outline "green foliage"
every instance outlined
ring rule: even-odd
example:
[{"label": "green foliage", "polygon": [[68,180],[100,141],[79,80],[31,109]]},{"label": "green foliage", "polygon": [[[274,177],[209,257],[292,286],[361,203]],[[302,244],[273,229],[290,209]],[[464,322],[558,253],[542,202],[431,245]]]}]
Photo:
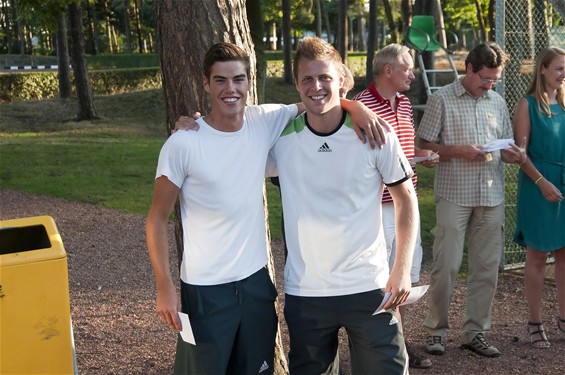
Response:
[{"label": "green foliage", "polygon": [[57,96],[58,92],[58,83],[56,73],[50,72],[34,72],[30,73],[18,73],[4,74],[0,75],[0,101],[27,100],[48,98]]},{"label": "green foliage", "polygon": [[[465,26],[469,26],[475,29],[479,29],[479,24],[477,16],[476,6],[474,0],[442,0],[442,6],[445,24],[447,29],[455,32]],[[483,0],[481,3],[481,9],[484,17],[487,18],[488,6],[489,1]],[[485,18],[485,25],[488,25],[488,20]]]},{"label": "green foliage", "polygon": [[94,71],[89,73],[91,86],[93,93],[98,94],[112,94],[123,93],[132,91],[143,90],[161,87],[162,83],[160,69],[156,68],[140,68],[138,69],[113,69]]},{"label": "green foliage", "polygon": [[[114,94],[161,87],[161,78],[160,69],[156,68],[142,68],[138,69],[122,69],[91,71],[89,74],[91,88],[94,94],[101,95]],[[48,72],[12,73],[0,75],[0,101],[6,101],[41,99],[52,98],[58,96],[58,87],[57,72]]]},{"label": "green foliage", "polygon": [[52,30],[57,30],[58,28],[57,23],[63,12],[67,11],[69,5],[78,2],[78,0],[18,0],[17,2],[19,17],[24,20],[31,21],[33,20],[36,26],[40,25]]},{"label": "green foliage", "polygon": [[99,55],[91,55],[87,56],[87,64],[90,69],[127,68],[137,68],[156,67],[160,67],[159,54],[101,54]]}]

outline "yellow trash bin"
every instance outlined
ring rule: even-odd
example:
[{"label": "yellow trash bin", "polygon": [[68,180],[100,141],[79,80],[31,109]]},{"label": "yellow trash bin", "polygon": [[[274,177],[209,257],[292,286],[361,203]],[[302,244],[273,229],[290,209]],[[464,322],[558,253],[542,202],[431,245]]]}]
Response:
[{"label": "yellow trash bin", "polygon": [[71,322],[66,252],[54,221],[49,215],[28,218],[0,221],[0,374],[70,374],[77,373]]}]

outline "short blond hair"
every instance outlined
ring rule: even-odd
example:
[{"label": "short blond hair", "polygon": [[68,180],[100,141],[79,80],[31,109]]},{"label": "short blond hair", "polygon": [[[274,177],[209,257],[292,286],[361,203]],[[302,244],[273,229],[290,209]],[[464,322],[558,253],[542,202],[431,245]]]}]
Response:
[{"label": "short blond hair", "polygon": [[407,47],[399,44],[393,43],[386,46],[379,51],[375,56],[373,60],[373,73],[375,77],[377,77],[384,73],[384,68],[387,64],[391,64],[395,69],[400,62],[400,56],[405,53],[411,50]]},{"label": "short blond hair", "polygon": [[296,52],[293,64],[293,71],[295,80],[298,81],[298,65],[301,60],[328,60],[334,62],[338,72],[342,72],[342,60],[340,55],[336,49],[329,43],[318,37],[308,37],[303,39],[303,40],[299,45]]}]

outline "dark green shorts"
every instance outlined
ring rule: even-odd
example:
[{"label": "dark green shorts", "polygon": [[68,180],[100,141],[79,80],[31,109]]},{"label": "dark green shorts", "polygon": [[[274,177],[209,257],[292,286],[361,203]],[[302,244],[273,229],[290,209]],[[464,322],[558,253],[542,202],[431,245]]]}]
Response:
[{"label": "dark green shorts", "polygon": [[406,374],[408,369],[407,358],[399,316],[397,312],[372,315],[383,299],[382,289],[349,295],[330,297],[300,297],[286,294],[284,311],[289,333],[290,342],[289,365],[291,375],[324,374],[335,359],[338,346],[338,331],[342,326],[346,329],[350,344],[352,374]]},{"label": "dark green shorts", "polygon": [[265,375],[273,373],[275,336],[277,328],[277,318],[274,304],[277,292],[266,270],[263,268],[254,274],[240,281],[210,286],[198,286],[181,283],[182,310],[189,315],[196,342],[195,346],[184,342],[179,335],[175,362],[175,374],[221,375],[228,374],[256,374]]}]

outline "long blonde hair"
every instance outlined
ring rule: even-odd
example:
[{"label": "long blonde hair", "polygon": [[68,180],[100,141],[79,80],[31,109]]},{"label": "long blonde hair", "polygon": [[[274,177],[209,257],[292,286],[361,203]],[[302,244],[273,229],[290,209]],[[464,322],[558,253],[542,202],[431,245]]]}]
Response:
[{"label": "long blonde hair", "polygon": [[[541,73],[542,67],[547,68],[553,59],[561,55],[565,55],[565,50],[558,47],[551,47],[547,48],[544,48],[540,53],[537,59],[535,66],[533,79],[527,93],[533,96],[536,100],[539,113],[545,113],[548,117],[552,117],[549,100],[549,97],[545,87],[544,77]],[[563,86],[556,91],[556,99],[559,105],[565,110],[565,91]]]}]

